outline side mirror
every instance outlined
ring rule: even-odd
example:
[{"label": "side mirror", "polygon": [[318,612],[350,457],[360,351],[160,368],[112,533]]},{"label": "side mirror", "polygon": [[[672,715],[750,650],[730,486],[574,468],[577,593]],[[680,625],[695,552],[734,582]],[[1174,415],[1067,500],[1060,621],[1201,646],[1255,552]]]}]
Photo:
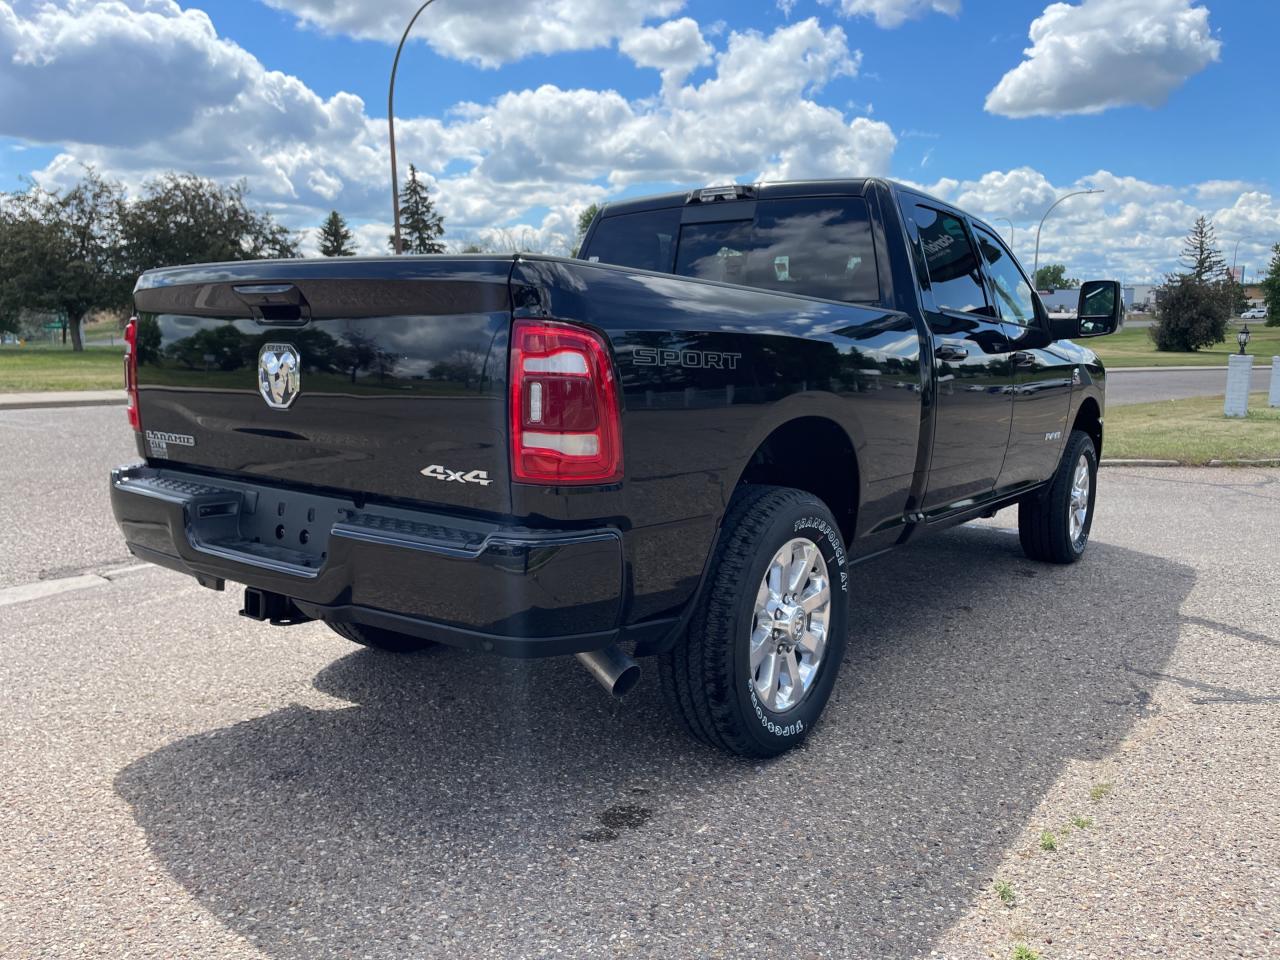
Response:
[{"label": "side mirror", "polygon": [[1050,316],[1048,321],[1049,325],[1049,334],[1052,342],[1062,340],[1079,338],[1082,334],[1082,326],[1080,318],[1076,316],[1067,317],[1063,316],[1056,317]]},{"label": "side mirror", "polygon": [[1077,317],[1079,329],[1075,336],[1083,338],[1112,334],[1123,328],[1125,311],[1120,283],[1116,281],[1086,281],[1081,287],[1078,304]]}]

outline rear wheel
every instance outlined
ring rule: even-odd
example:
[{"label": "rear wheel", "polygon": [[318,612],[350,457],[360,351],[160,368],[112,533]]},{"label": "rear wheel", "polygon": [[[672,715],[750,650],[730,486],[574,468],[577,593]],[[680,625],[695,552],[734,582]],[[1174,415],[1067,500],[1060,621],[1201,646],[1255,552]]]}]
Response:
[{"label": "rear wheel", "polygon": [[1090,534],[1096,497],[1097,457],[1092,439],[1082,431],[1073,431],[1069,438],[1064,454],[1047,490],[1039,496],[1022,502],[1019,506],[1019,535],[1024,552],[1030,559],[1063,564],[1076,562],[1083,556]]},{"label": "rear wheel", "polygon": [[797,745],[810,733],[829,699],[844,654],[847,626],[847,582],[844,547],[833,516],[821,500],[802,490],[750,485],[739,490],[730,505],[709,574],[709,592],[686,632],[659,663],[662,685],[672,709],[696,738],[731,753],[751,757],[772,757]]},{"label": "rear wheel", "polygon": [[324,621],[333,631],[346,639],[361,645],[390,652],[405,653],[418,651],[434,646],[433,641],[362,624],[334,621]]}]

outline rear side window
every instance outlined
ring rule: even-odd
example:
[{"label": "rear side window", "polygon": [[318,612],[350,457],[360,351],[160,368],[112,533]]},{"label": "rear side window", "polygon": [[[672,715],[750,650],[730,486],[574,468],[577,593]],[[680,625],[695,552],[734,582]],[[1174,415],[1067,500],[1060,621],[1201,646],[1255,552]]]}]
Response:
[{"label": "rear side window", "polygon": [[754,220],[685,224],[681,231],[675,270],[677,274],[848,302],[877,302],[880,296],[875,257],[866,203],[860,198],[810,198],[758,202]]},{"label": "rear side window", "polygon": [[847,302],[877,302],[881,298],[867,204],[860,198],[831,197],[758,201],[754,219],[680,224],[684,208],[672,208],[605,218],[598,224],[589,244],[589,260]]},{"label": "rear side window", "polygon": [[603,218],[590,239],[589,260],[641,269],[671,273],[673,264],[682,208],[669,208]]},{"label": "rear side window", "polygon": [[989,313],[978,258],[962,221],[954,215],[919,205],[913,210],[937,308],[962,312]]}]

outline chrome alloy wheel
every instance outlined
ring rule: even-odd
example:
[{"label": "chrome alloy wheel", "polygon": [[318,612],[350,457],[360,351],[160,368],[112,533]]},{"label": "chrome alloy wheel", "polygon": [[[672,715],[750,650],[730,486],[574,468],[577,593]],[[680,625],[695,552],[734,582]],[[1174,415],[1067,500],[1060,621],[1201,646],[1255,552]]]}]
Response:
[{"label": "chrome alloy wheel", "polygon": [[1090,503],[1091,479],[1089,460],[1085,454],[1081,454],[1075,467],[1068,506],[1070,538],[1073,544],[1078,543],[1083,534],[1088,516]]},{"label": "chrome alloy wheel", "polygon": [[796,707],[810,691],[822,662],[827,640],[827,627],[831,604],[830,582],[826,563],[817,545],[807,538],[796,538],[784,545],[772,558],[757,593],[750,642],[749,666],[755,693],[763,706],[774,713],[781,713]]}]

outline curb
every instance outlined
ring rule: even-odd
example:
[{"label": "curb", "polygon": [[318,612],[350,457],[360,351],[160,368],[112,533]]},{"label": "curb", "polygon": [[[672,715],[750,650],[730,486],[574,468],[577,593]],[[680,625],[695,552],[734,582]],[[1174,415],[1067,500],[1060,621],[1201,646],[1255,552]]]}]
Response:
[{"label": "curb", "polygon": [[1099,467],[1199,467],[1220,468],[1243,467],[1280,467],[1280,458],[1271,458],[1256,460],[1229,460],[1213,459],[1202,465],[1194,464],[1185,464],[1179,461],[1173,460],[1125,459],[1105,459],[1100,462]]},{"label": "curb", "polygon": [[1229,368],[1225,365],[1219,366],[1195,365],[1180,365],[1176,366],[1158,366],[1124,367],[1106,366],[1107,375],[1120,374],[1130,372],[1136,373],[1141,372],[1145,373],[1166,371],[1173,372],[1218,371],[1225,372]]},{"label": "curb", "polygon": [[89,396],[81,398],[64,396],[53,396],[47,399],[40,398],[36,395],[25,395],[15,399],[9,399],[0,394],[0,412],[15,410],[70,408],[79,407],[113,406],[126,404],[127,399],[123,394],[118,397]]},{"label": "curb", "polygon": [[[1225,372],[1230,368],[1226,365],[1191,365],[1130,367],[1110,366],[1103,360],[1108,375],[1132,372],[1177,372],[1214,371]],[[1270,370],[1270,359],[1257,354],[1249,354],[1255,358],[1254,372],[1266,372]]]}]

